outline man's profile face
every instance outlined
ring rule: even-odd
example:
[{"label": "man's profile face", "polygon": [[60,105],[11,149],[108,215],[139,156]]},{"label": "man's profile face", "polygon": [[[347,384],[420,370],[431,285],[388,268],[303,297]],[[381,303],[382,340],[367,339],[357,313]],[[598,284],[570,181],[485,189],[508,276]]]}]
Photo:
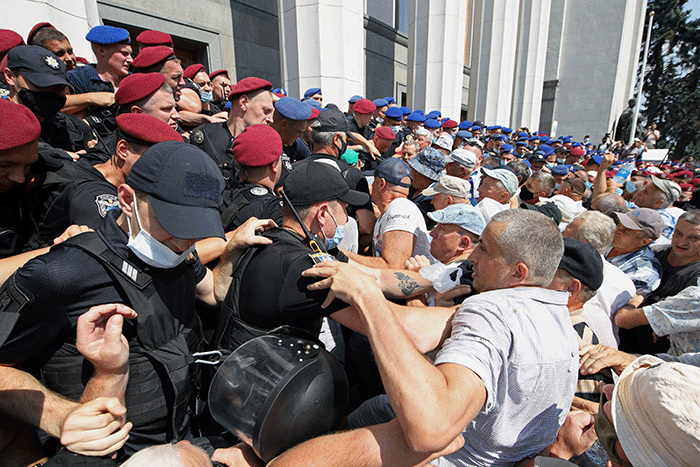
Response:
[{"label": "man's profile face", "polygon": [[431,203],[434,207],[436,211],[443,209],[449,205],[449,196],[444,193],[436,193],[431,201]]},{"label": "man's profile face", "polygon": [[640,250],[651,242],[648,236],[641,231],[627,228],[621,222],[617,225],[612,242],[612,246],[619,255],[626,254]]},{"label": "man's profile face", "polygon": [[488,176],[482,176],[480,184],[478,189],[479,197],[479,201],[485,198],[491,198],[501,203],[505,202],[502,200],[503,196],[503,188],[501,183],[496,179],[492,177]]},{"label": "man's profile face", "polygon": [[366,114],[355,113],[354,117],[359,126],[363,128],[367,126],[370,122],[372,118],[372,113]]},{"label": "man's profile face", "polygon": [[442,263],[446,263],[456,256],[463,233],[461,228],[453,224],[446,224],[438,223],[434,229],[429,233],[432,238],[430,252],[433,257]]},{"label": "man's profile face", "polygon": [[154,117],[168,124],[173,128],[177,128],[177,120],[179,116],[177,111],[173,94],[167,91],[159,90],[149,100],[144,109],[144,113]]},{"label": "man's profile face", "polygon": [[152,209],[147,196],[140,200],[135,197],[133,202],[138,203],[138,212],[139,222],[132,218],[131,224],[134,236],[138,233],[139,225],[154,238],[169,248],[174,252],[179,254],[190,248],[198,239],[179,239],[169,234],[161,225]]},{"label": "man's profile face", "polygon": [[415,145],[411,144],[404,144],[402,150],[402,158],[404,161],[408,161],[416,156],[416,150]]},{"label": "man's profile face", "polygon": [[38,144],[36,140],[27,144],[18,147],[0,151],[0,194],[9,190],[14,186],[25,182],[26,175],[28,174],[31,165],[38,160]]},{"label": "man's profile face", "polygon": [[672,246],[672,255],[678,259],[682,259],[684,263],[688,263],[700,260],[700,225],[696,225],[689,222],[684,219],[680,219],[677,223],[671,240]]},{"label": "man's profile face", "polygon": [[218,101],[222,101],[226,100],[231,89],[231,83],[229,79],[226,75],[218,75],[212,80],[213,94],[213,99]]},{"label": "man's profile face", "polygon": [[243,119],[245,123],[246,127],[257,124],[271,124],[273,120],[273,116],[274,108],[272,98],[272,93],[268,91],[264,91],[259,93],[249,100],[245,112]]},{"label": "man's profile face", "polygon": [[63,61],[66,66],[66,72],[75,69],[77,65],[77,58],[70,43],[66,38],[62,41],[54,40],[48,40],[44,41],[44,47],[47,49]]},{"label": "man's profile face", "polygon": [[508,287],[508,281],[512,273],[512,268],[508,265],[503,257],[499,247],[496,242],[497,237],[504,228],[503,223],[495,222],[490,222],[484,230],[477,245],[468,258],[473,264],[473,286],[478,292],[482,292],[500,289]]},{"label": "man's profile face", "polygon": [[181,90],[185,84],[183,76],[184,72],[181,65],[174,60],[167,60],[164,64],[160,72],[165,78],[165,82],[172,88],[175,93],[175,100],[178,101],[182,93]]},{"label": "man's profile face", "polygon": [[648,182],[642,189],[635,192],[633,196],[632,200],[639,208],[643,207],[652,209],[656,209],[660,204],[658,198],[657,198],[659,190],[652,182]]},{"label": "man's profile face", "polygon": [[132,57],[132,47],[128,44],[116,44],[111,46],[105,46],[105,49],[108,56],[107,63],[108,67],[115,71],[118,75],[123,77],[129,75],[129,68],[133,60]]},{"label": "man's profile face", "polygon": [[200,87],[203,92],[211,92],[213,88],[212,87],[212,82],[208,76],[205,71],[199,71],[193,79],[193,82]]}]

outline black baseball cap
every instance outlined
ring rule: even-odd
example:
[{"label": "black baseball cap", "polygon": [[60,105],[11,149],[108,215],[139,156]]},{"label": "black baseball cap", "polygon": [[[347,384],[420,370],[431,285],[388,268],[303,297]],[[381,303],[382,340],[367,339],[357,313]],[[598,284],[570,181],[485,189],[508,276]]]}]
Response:
[{"label": "black baseball cap", "polygon": [[312,129],[319,132],[343,132],[347,133],[350,130],[348,121],[343,113],[340,110],[328,107],[316,118],[312,125]]},{"label": "black baseball cap", "polygon": [[222,200],[222,191],[224,187],[224,180],[217,165],[206,153],[194,146],[183,142],[166,141],[151,146],[133,165],[125,181],[129,186],[149,195],[150,204],[161,226],[172,236],[181,239],[197,239],[213,237],[225,238],[218,208]]},{"label": "black baseball cap", "polygon": [[572,238],[564,238],[564,254],[559,264],[559,268],[563,269],[579,281],[593,290],[597,290],[601,285],[603,281],[603,261],[601,256],[595,248],[588,243]]},{"label": "black baseball cap", "polygon": [[370,199],[368,194],[350,189],[346,181],[335,162],[331,160],[310,160],[296,163],[292,166],[292,170],[284,182],[284,190],[293,206],[305,206],[329,200],[338,199],[350,205],[357,206],[365,205]]},{"label": "black baseball cap", "polygon": [[532,205],[525,203],[520,203],[520,208],[539,212],[550,218],[558,225],[562,220],[562,215],[561,211],[555,203],[551,202],[541,202],[534,205]]},{"label": "black baseball cap", "polygon": [[21,72],[33,85],[43,88],[59,85],[69,85],[67,79],[66,68],[63,61],[43,47],[31,45],[23,45],[12,48],[7,55],[7,67],[14,72]]}]

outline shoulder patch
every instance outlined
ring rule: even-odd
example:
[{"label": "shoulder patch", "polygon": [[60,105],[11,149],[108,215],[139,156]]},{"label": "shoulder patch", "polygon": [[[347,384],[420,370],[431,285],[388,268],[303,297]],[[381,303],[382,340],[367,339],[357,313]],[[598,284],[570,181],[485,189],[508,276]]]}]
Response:
[{"label": "shoulder patch", "polygon": [[258,196],[263,196],[267,194],[268,192],[265,188],[258,186],[257,186],[250,189],[251,194]]},{"label": "shoulder patch", "polygon": [[196,144],[202,144],[202,143],[204,139],[204,135],[201,129],[196,129],[192,131],[191,136],[192,141]]},{"label": "shoulder patch", "polygon": [[109,210],[119,208],[119,201],[117,196],[110,194],[101,194],[96,197],[95,200],[100,216],[104,218]]},{"label": "shoulder patch", "polygon": [[7,99],[9,96],[9,90],[0,88],[0,98],[5,99]]}]

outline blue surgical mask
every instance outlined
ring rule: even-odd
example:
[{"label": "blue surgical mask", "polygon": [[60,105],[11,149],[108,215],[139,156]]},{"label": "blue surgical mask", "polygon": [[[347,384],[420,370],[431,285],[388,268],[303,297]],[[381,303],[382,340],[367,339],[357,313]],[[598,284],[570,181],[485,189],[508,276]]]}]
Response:
[{"label": "blue surgical mask", "polygon": [[195,248],[194,244],[187,250],[179,254],[175,252],[152,236],[142,228],[139,218],[137,204],[136,200],[134,200],[134,212],[139,231],[134,238],[130,219],[127,215],[127,221],[129,233],[129,238],[127,245],[143,262],[153,267],[164,269],[170,269],[175,267],[182,263],[193,252]]},{"label": "blue surgical mask", "polygon": [[380,117],[378,117],[376,118],[376,122],[378,125],[382,125],[384,121],[384,119]]},{"label": "blue surgical mask", "polygon": [[395,134],[397,134],[401,129],[401,125],[397,125],[390,127]]},{"label": "blue surgical mask", "polygon": [[213,96],[212,92],[209,92],[199,91],[200,99],[203,103],[209,103],[213,100]]},{"label": "blue surgical mask", "polygon": [[591,182],[585,182],[585,185],[587,189],[592,189],[593,187],[593,183]]},{"label": "blue surgical mask", "polygon": [[324,242],[328,251],[334,248],[337,248],[340,242],[344,237],[344,229],[345,225],[339,225],[333,214],[329,212],[336,225],[335,235],[331,238],[326,238]]},{"label": "blue surgical mask", "polygon": [[558,190],[560,186],[560,185],[559,183],[555,183],[555,190]]}]

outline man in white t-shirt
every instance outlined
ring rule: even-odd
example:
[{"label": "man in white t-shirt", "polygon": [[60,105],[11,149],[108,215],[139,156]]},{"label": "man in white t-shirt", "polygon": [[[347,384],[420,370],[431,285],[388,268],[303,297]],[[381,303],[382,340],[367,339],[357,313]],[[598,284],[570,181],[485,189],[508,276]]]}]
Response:
[{"label": "man in white t-shirt", "polygon": [[482,175],[480,184],[478,190],[479,195],[477,207],[481,212],[487,224],[496,213],[510,208],[510,199],[516,192],[518,188],[518,180],[514,172],[510,168],[504,167],[491,168],[483,167],[481,170]]},{"label": "man in white t-shirt", "polygon": [[419,209],[414,203],[407,199],[409,187],[411,186],[411,169],[407,163],[397,158],[390,158],[379,165],[375,171],[374,180],[372,187],[372,201],[378,208],[381,214],[374,227],[373,240],[373,251],[374,257],[369,257],[352,254],[347,254],[351,259],[363,265],[381,268],[403,269],[407,259],[416,255],[424,255],[430,257],[430,237],[423,217]]}]

